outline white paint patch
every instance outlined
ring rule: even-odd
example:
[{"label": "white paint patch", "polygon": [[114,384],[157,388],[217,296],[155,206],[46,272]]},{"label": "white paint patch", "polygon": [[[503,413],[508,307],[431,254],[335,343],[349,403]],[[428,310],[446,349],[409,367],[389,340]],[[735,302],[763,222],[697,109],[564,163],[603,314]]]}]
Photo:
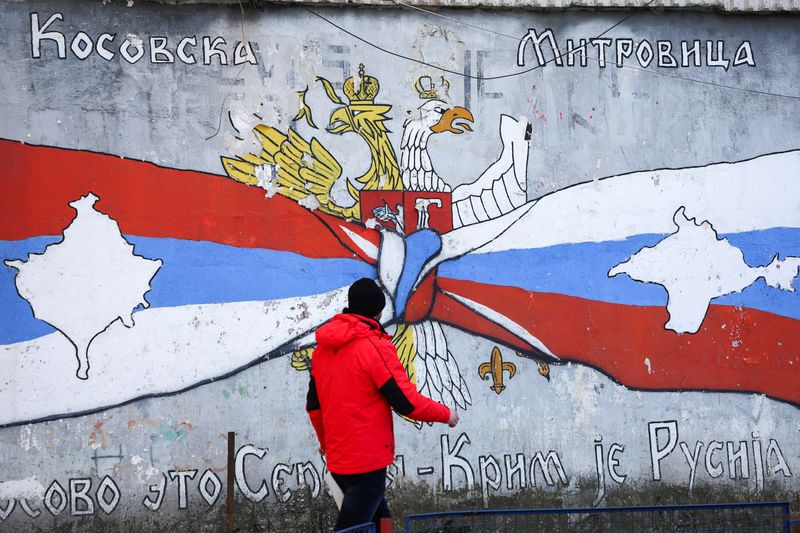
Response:
[{"label": "white paint patch", "polygon": [[257,182],[257,186],[265,190],[265,197],[270,198],[274,196],[278,192],[278,188],[277,165],[262,165],[255,167],[255,171]]},{"label": "white paint patch", "polygon": [[380,255],[381,259],[378,265],[378,274],[381,282],[394,300],[396,291],[405,261],[405,242],[402,236],[390,230],[383,230],[380,245]]},{"label": "white paint patch", "polygon": [[143,40],[135,34],[131,33],[127,33],[126,37],[133,47],[139,48],[138,47],[143,47]]},{"label": "white paint patch", "polygon": [[253,111],[258,110],[259,115],[269,124],[276,124],[276,120],[268,120],[271,113],[271,106],[265,107],[268,102],[264,102],[260,93],[244,93],[244,98],[240,100],[227,99],[227,116],[222,117],[222,124],[225,129],[225,149],[230,153],[260,153],[263,148],[259,139],[253,130],[258,125],[263,122]]},{"label": "white paint patch", "polygon": [[28,499],[39,498],[43,498],[45,492],[45,488],[37,479],[35,475],[31,477],[19,480],[13,480],[0,482],[0,500],[7,500],[24,498]]},{"label": "white paint patch", "polygon": [[4,263],[19,270],[15,282],[20,295],[30,303],[35,317],[52,325],[74,344],[78,361],[77,378],[87,379],[89,367],[88,352],[90,344],[113,322],[119,319],[127,327],[133,327],[132,311],[138,306],[149,307],[144,295],[150,290],[150,282],[162,265],[162,261],[147,259],[135,255],[133,246],[122,237],[116,221],[93,208],[99,198],[92,193],[68,204],[77,211],[77,216],[64,231],[64,241],[48,246],[42,254],[31,254],[27,261],[9,260]]},{"label": "white paint patch", "polygon": [[19,439],[18,444],[22,448],[27,452],[33,449],[39,449],[40,445],[37,437],[33,430],[34,426],[29,425],[20,429]]},{"label": "white paint patch", "polygon": [[644,363],[647,368],[648,374],[652,375],[653,373],[651,360],[650,359],[646,357],[644,360]]},{"label": "white paint patch", "polygon": [[135,455],[131,457],[131,464],[135,466],[138,480],[143,484],[148,484],[156,480],[161,473],[161,471],[154,467],[148,464],[147,460],[140,456]]},{"label": "white paint patch", "polygon": [[673,219],[677,230],[654,246],[642,248],[627,260],[610,269],[608,276],[624,274],[637,281],[658,284],[664,287],[669,295],[667,307],[670,317],[665,327],[679,333],[694,333],[699,330],[711,301],[720,296],[741,292],[760,278],[764,278],[768,286],[793,292],[792,284],[800,268],[800,257],[789,257],[782,261],[775,258],[771,264],[763,267],[751,267],[745,262],[743,252],[729,243],[727,239],[719,239],[708,220],[700,223],[688,218],[682,207],[675,212]]},{"label": "white paint patch", "polygon": [[301,206],[313,211],[319,208],[321,205],[315,195],[310,194],[296,203]]}]

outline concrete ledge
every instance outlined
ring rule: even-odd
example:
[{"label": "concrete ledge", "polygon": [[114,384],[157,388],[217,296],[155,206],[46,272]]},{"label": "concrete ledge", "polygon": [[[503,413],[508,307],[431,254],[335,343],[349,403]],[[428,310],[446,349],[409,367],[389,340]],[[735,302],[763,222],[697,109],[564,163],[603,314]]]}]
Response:
[{"label": "concrete ledge", "polygon": [[[581,10],[614,10],[643,8],[648,9],[695,10],[737,13],[800,13],[800,0],[658,0],[645,7],[647,0],[533,0],[529,1],[505,0],[403,0],[403,4],[425,8],[444,8],[449,7],[466,8],[515,9],[542,11]],[[382,7],[392,7],[402,5],[391,0],[135,0],[171,5],[216,4],[271,5],[355,6]]]}]

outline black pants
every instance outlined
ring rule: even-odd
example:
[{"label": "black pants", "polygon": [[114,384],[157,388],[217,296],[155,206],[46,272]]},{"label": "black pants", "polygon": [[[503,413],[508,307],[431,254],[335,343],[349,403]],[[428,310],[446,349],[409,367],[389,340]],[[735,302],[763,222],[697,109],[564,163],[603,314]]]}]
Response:
[{"label": "black pants", "polygon": [[331,474],[344,494],[342,505],[335,526],[335,531],[342,529],[369,522],[374,522],[376,526],[376,531],[380,531],[379,526],[380,519],[392,517],[384,496],[385,491],[386,467],[375,471],[358,474]]}]

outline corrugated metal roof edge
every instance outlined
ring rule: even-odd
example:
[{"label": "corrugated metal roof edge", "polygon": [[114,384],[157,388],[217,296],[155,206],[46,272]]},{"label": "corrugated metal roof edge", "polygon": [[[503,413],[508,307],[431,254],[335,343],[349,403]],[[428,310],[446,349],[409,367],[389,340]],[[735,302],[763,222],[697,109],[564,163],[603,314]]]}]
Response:
[{"label": "corrugated metal roof edge", "polygon": [[[800,0],[657,0],[657,3],[643,7],[647,0],[538,0],[526,2],[515,0],[417,0],[409,1],[403,0],[404,4],[424,8],[473,8],[563,12],[562,11],[612,10],[628,10],[641,9],[655,11],[697,11],[748,14],[800,13]],[[403,6],[390,0],[154,0],[144,0],[150,3],[158,3],[168,5],[214,4],[253,5],[259,6],[276,5],[298,5],[344,7],[401,7]]]}]

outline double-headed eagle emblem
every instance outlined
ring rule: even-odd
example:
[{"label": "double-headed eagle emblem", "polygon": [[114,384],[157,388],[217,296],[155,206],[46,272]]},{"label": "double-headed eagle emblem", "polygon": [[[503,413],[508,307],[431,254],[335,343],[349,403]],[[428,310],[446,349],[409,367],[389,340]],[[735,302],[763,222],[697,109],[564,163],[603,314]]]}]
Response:
[{"label": "double-headed eagle emblem", "polygon": [[[497,161],[474,182],[454,191],[436,171],[428,151],[428,143],[433,136],[444,133],[461,134],[472,130],[473,115],[467,108],[450,104],[440,95],[430,76],[421,76],[415,83],[416,92],[423,101],[416,109],[407,111],[398,156],[390,140],[386,123],[392,106],[375,102],[380,90],[379,80],[365,73],[364,65],[360,65],[357,77],[347,78],[343,85],[344,100],[327,79],[318,78],[329,100],[337,106],[331,113],[326,132],[337,135],[355,133],[363,139],[370,151],[369,165],[361,175],[354,177],[343,176],[341,165],[316,137],[306,140],[291,126],[285,133],[269,125],[258,125],[253,129],[262,146],[260,153],[222,158],[224,169],[231,178],[250,185],[258,185],[327,215],[362,222],[400,240],[419,230],[426,229],[444,233],[455,227],[490,219],[495,212],[499,216],[524,203],[524,175],[516,176],[509,161],[500,169]],[[399,307],[397,287],[387,287],[383,287],[393,301],[397,321],[392,340],[402,363],[420,391],[444,402],[465,409],[472,401],[468,387],[450,350],[442,324],[427,318],[408,320]],[[301,108],[294,121],[304,120],[316,129],[311,110],[305,100],[307,89],[299,93]],[[292,364],[298,370],[306,369],[313,352],[310,348],[293,353]],[[332,190],[339,180],[345,180],[347,197],[333,198]],[[501,188],[491,186],[497,179],[504,182],[502,198],[496,198]],[[488,199],[497,209],[482,209],[478,206]],[[440,88],[447,90],[449,85],[443,78]]]}]

